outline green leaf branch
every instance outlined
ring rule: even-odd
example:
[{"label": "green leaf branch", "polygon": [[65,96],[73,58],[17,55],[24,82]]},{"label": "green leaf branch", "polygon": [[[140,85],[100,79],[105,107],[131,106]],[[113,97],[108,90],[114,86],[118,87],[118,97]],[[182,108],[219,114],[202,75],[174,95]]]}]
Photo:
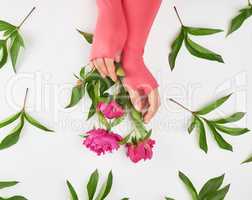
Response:
[{"label": "green leaf branch", "polygon": [[179,52],[184,42],[189,53],[196,57],[197,57],[213,61],[224,63],[223,59],[222,59],[221,55],[218,54],[205,48],[191,40],[190,36],[188,35],[201,36],[210,35],[218,33],[223,31],[224,30],[207,28],[192,27],[186,26],[184,25],[180,16],[176,8],[177,7],[174,7],[175,11],[181,25],[181,29],[180,32],[174,41],[171,46],[171,51],[169,55],[169,64],[172,71],[175,68],[176,60]]},{"label": "green leaf branch", "polygon": [[229,116],[224,117],[217,119],[211,120],[206,118],[205,116],[219,107],[223,104],[229,99],[232,94],[228,95],[216,100],[213,102],[202,108],[197,111],[193,111],[187,108],[175,100],[171,99],[169,100],[186,110],[192,114],[192,118],[191,123],[188,129],[189,135],[196,128],[199,135],[199,146],[206,154],[208,151],[208,147],[206,135],[206,129],[205,125],[207,125],[215,140],[220,148],[231,151],[233,151],[233,149],[232,145],[227,142],[221,135],[220,132],[233,136],[239,136],[249,132],[249,129],[245,128],[240,128],[225,126],[225,125],[230,123],[232,122],[236,122],[243,118],[246,114],[242,112],[237,112]]},{"label": "green leaf branch", "polygon": [[[218,177],[213,178],[207,181],[200,190],[199,193],[197,190],[190,179],[183,173],[179,171],[179,177],[186,187],[186,188],[190,194],[192,200],[224,200],[229,190],[230,186],[230,184],[227,185],[223,187],[222,186],[224,179],[225,174]],[[164,198],[167,200],[175,200],[175,199],[167,197]]]},{"label": "green leaf branch", "polygon": [[[18,184],[20,182],[14,181],[0,181],[0,189],[3,189],[12,187]],[[16,196],[8,197],[9,198],[4,197],[0,197],[0,200],[27,200],[26,198],[20,195],[14,195]]]},{"label": "green leaf branch", "polygon": [[[88,200],[105,200],[111,191],[113,183],[113,175],[111,170],[109,173],[107,179],[102,185],[98,192],[99,174],[98,170],[95,170],[91,175],[88,182],[86,187],[87,191]],[[78,194],[72,185],[68,180],[67,183],[67,184],[70,194],[72,200],[79,200]],[[128,200],[128,198],[123,198],[124,200]]]},{"label": "green leaf branch", "polygon": [[3,38],[0,39],[0,68],[2,68],[7,62],[9,54],[10,56],[14,72],[16,73],[16,69],[17,59],[18,59],[21,48],[24,48],[25,46],[23,38],[20,32],[20,30],[23,25],[26,21],[31,15],[35,9],[35,6],[22,21],[18,26],[13,25],[5,21],[0,20],[0,32],[3,32]]},{"label": "green leaf branch", "polygon": [[251,0],[248,0],[248,6],[246,6],[246,7],[239,10],[239,14],[232,19],[231,21],[227,35],[228,36],[239,29],[244,23],[246,20],[252,16],[252,5],[250,1]]},{"label": "green leaf branch", "polygon": [[179,173],[179,177],[186,187],[191,196],[191,199],[194,200],[198,200],[215,199],[224,200],[229,190],[230,186],[230,184],[223,187],[221,187],[223,183],[224,177],[224,175],[217,177],[211,179],[206,182],[200,190],[198,193],[195,187],[191,181],[184,173],[180,172]]},{"label": "green leaf branch", "polygon": [[53,130],[49,129],[31,116],[31,115],[27,113],[25,109],[26,105],[27,98],[28,94],[28,90],[27,88],[26,92],[22,109],[18,112],[8,117],[1,121],[0,122],[0,128],[2,128],[13,123],[18,120],[20,121],[0,143],[0,150],[2,150],[10,147],[14,145],[19,141],[22,130],[23,130],[24,124],[26,121],[33,126],[34,126],[44,131],[49,132],[53,132]]}]

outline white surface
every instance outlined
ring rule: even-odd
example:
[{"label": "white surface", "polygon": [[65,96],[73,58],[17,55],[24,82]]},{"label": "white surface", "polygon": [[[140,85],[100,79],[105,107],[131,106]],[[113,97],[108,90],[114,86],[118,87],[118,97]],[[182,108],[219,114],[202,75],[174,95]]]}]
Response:
[{"label": "white surface", "polygon": [[[146,51],[146,62],[160,83],[160,90],[162,97],[162,106],[157,116],[150,125],[153,129],[153,136],[157,141],[153,160],[145,163],[134,165],[126,157],[123,149],[111,155],[97,157],[82,147],[78,134],[92,127],[92,122],[85,122],[86,112],[90,102],[84,101],[80,105],[69,111],[62,109],[68,102],[71,87],[75,82],[73,75],[88,61],[89,47],[74,29],[78,27],[87,31],[93,31],[96,13],[94,0],[78,0],[74,1],[62,0],[22,0],[2,0],[0,8],[1,18],[17,25],[33,6],[37,6],[36,11],[23,27],[22,31],[25,38],[26,48],[17,67],[18,75],[14,75],[11,68],[10,63],[0,71],[0,91],[1,119],[19,109],[22,103],[26,87],[30,88],[28,107],[29,112],[49,126],[56,130],[56,134],[48,134],[27,125],[24,130],[20,142],[12,148],[0,152],[0,180],[11,179],[22,181],[20,185],[10,190],[1,191],[1,194],[13,194],[12,190],[25,195],[30,200],[69,200],[68,192],[66,188],[65,180],[70,179],[80,194],[81,199],[85,199],[84,189],[89,175],[94,169],[98,168],[104,178],[109,170],[113,169],[115,179],[112,192],[108,199],[116,200],[128,195],[132,200],[162,200],[166,194],[179,200],[185,200],[190,199],[187,192],[177,175],[179,169],[190,177],[197,188],[200,188],[207,179],[226,173],[225,183],[232,183],[226,200],[250,200],[252,193],[251,188],[252,182],[251,165],[240,165],[241,161],[248,157],[252,150],[251,144],[252,138],[251,134],[238,137],[224,137],[234,145],[234,153],[227,152],[219,149],[208,133],[209,152],[206,156],[198,147],[196,134],[189,136],[186,131],[187,121],[190,115],[167,101],[168,97],[172,97],[182,102],[189,107],[196,109],[205,103],[234,90],[235,95],[221,108],[219,114],[228,114],[234,111],[243,111],[248,112],[247,119],[238,125],[250,127],[252,107],[247,102],[252,102],[251,88],[248,84],[248,80],[251,75],[252,27],[251,19],[237,32],[230,37],[226,39],[224,33],[194,39],[211,49],[222,54],[226,65],[194,58],[183,47],[178,58],[176,68],[172,74],[168,68],[167,57],[170,44],[179,29],[179,23],[171,6],[176,4],[184,23],[189,25],[222,28],[226,30],[229,20],[236,14],[238,9],[246,5],[246,0],[213,0],[209,1],[191,0],[164,1],[150,36]],[[0,131],[2,137],[10,127]]]}]

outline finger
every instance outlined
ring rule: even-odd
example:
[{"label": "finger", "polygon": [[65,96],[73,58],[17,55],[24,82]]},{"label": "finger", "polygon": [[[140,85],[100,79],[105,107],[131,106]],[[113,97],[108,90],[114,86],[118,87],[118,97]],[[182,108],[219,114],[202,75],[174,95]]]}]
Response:
[{"label": "finger", "polygon": [[99,58],[96,60],[97,66],[98,64],[100,68],[103,73],[103,74],[107,76],[108,74],[107,67],[106,66],[103,58]]},{"label": "finger", "polygon": [[115,60],[118,64],[121,60],[121,56],[119,55],[115,57]]},{"label": "finger", "polygon": [[159,94],[157,89],[156,89],[152,91],[151,91],[149,95],[148,96],[149,107],[145,115],[144,116],[144,121],[145,123],[149,123],[152,118],[153,118],[157,111],[160,105],[160,99]]},{"label": "finger", "polygon": [[94,69],[95,67],[92,61],[88,64],[91,69]]},{"label": "finger", "polygon": [[109,77],[115,82],[117,79],[117,77],[115,69],[116,68],[114,64],[114,60],[113,59],[105,58],[105,62],[107,69]]},{"label": "finger", "polygon": [[134,90],[130,88],[127,89],[130,97],[130,99],[134,107],[137,111],[141,112],[143,108],[143,105],[141,96],[138,91]]},{"label": "finger", "polygon": [[95,66],[95,67],[103,78],[107,77],[106,76],[104,72],[102,70],[100,66],[97,62],[97,60],[94,60],[93,63]]}]

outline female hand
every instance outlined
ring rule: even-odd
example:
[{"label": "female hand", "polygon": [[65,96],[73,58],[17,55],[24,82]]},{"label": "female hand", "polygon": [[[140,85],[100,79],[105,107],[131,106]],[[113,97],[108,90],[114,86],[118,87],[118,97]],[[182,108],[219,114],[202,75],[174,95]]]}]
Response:
[{"label": "female hand", "polygon": [[[143,91],[139,90],[135,90],[126,85],[125,86],[126,89],[129,93],[129,95],[132,103],[136,110],[142,113],[144,118],[144,123],[149,123],[153,117],[154,117],[158,110],[160,106],[160,97],[159,92],[157,88],[151,91],[146,95],[145,95]],[[100,59],[96,59],[89,63],[91,68],[95,68],[100,73],[103,78],[108,77],[110,77],[113,81],[117,81],[116,68],[114,62],[114,60],[109,58],[98,58]],[[120,59],[118,56],[117,61],[118,63]]]},{"label": "female hand", "polygon": [[115,60],[110,58],[99,58],[92,60],[89,64],[91,68],[93,68],[97,69],[97,70],[103,78],[108,77],[110,77],[115,83],[117,80],[116,69],[115,62],[120,62],[120,56],[117,56]]},{"label": "female hand", "polygon": [[144,122],[145,123],[149,123],[153,117],[154,117],[158,110],[160,106],[160,97],[159,92],[157,88],[153,90],[149,93],[146,95],[145,95],[140,91],[136,91],[129,88],[126,89],[128,90],[130,97],[131,101],[136,110],[142,113],[143,114]]}]

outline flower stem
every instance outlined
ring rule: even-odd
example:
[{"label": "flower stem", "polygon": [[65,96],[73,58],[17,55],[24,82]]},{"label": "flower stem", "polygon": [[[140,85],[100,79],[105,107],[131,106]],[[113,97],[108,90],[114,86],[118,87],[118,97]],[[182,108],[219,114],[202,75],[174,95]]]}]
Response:
[{"label": "flower stem", "polygon": [[250,0],[248,0],[248,5],[251,6],[252,6],[252,5]]},{"label": "flower stem", "polygon": [[36,8],[37,7],[33,7],[32,9],[28,14],[23,20],[17,28],[20,29],[25,22],[31,15]]},{"label": "flower stem", "polygon": [[175,5],[174,8],[174,9],[177,16],[179,20],[181,25],[184,26],[181,18]]},{"label": "flower stem", "polygon": [[24,100],[23,105],[22,111],[23,110],[24,112],[26,105],[28,93],[28,89],[27,87]]},{"label": "flower stem", "polygon": [[194,116],[194,112],[183,105],[175,100],[171,98],[169,100],[174,103],[181,107],[187,111],[193,114]]}]

